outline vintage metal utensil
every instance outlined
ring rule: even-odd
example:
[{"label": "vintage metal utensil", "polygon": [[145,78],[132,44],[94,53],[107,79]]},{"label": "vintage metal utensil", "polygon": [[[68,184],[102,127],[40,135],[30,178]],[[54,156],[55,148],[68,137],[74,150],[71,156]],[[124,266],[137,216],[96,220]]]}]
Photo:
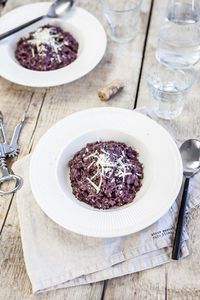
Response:
[{"label": "vintage metal utensil", "polygon": [[182,198],[181,205],[179,213],[178,220],[175,237],[173,247],[172,255],[172,259],[177,260],[180,258],[181,239],[182,235],[183,227],[185,218],[185,214],[187,202],[187,195],[189,186],[189,182],[190,178],[200,171],[200,141],[199,141],[195,139],[189,139],[191,140],[187,140],[181,145],[180,150],[181,155],[183,163],[183,172],[186,178],[185,180]]},{"label": "vintage metal utensil", "polygon": [[45,18],[58,18],[62,16],[73,6],[74,2],[74,0],[57,0],[53,2],[53,3],[50,7],[46,15],[43,15],[32,20],[23,24],[0,35],[0,40],[1,40],[8,37],[13,34],[35,23]]},{"label": "vintage metal utensil", "polygon": [[[6,160],[7,157],[13,157],[17,155],[18,155],[19,151],[18,141],[21,130],[24,123],[27,117],[27,114],[25,113],[21,121],[16,125],[11,142],[11,144],[8,144],[6,139],[6,135],[3,122],[3,116],[1,112],[0,113],[0,131],[2,136],[2,140],[3,140],[0,144],[0,167],[2,171],[2,177],[0,177],[0,196],[7,195],[15,192],[22,187],[23,181],[23,180],[20,176],[13,174],[9,172]],[[9,190],[4,190],[3,191],[2,186],[4,182],[12,182],[14,183],[14,187]]]}]

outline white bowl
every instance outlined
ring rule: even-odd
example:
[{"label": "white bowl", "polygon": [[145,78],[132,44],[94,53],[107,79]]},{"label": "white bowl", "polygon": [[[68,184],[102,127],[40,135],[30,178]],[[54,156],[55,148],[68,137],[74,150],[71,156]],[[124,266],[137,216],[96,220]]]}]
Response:
[{"label": "white bowl", "polygon": [[[30,182],[33,193],[37,202],[44,212],[54,221],[67,229],[80,234],[97,237],[112,237],[126,235],[140,230],[150,225],[161,217],[168,210],[175,200],[179,192],[182,180],[182,162],[179,151],[175,143],[167,131],[151,119],[139,113],[129,110],[117,108],[95,108],[82,111],[71,115],[62,120],[55,125],[41,138],[32,155],[30,167]],[[116,208],[105,210],[94,209],[76,199],[73,195],[70,184],[68,163],[75,153],[83,147],[89,142],[94,142],[100,139],[105,140],[112,140],[123,142],[135,148],[139,154],[139,158],[144,166],[144,179],[141,189],[132,203],[121,208]]]},{"label": "white bowl", "polygon": [[[106,45],[106,35],[103,27],[95,17],[85,10],[76,6],[69,13],[66,18],[58,19],[56,20],[47,18],[28,27],[5,39],[0,42],[0,55],[1,59],[0,72],[1,76],[15,83],[28,86],[39,87],[46,87],[59,85],[71,82],[83,76],[92,70],[100,61],[105,53]],[[57,25],[72,34],[79,43],[78,58],[68,66],[56,70],[46,71],[40,71],[30,70],[23,67],[19,63],[15,58],[14,52],[18,41],[21,37],[27,36],[30,32],[35,30],[40,26],[46,24]],[[10,29],[18,26],[30,20],[30,16],[33,19],[41,15],[45,15],[51,3],[48,2],[25,5],[13,10],[0,18],[0,33],[4,33]]]}]

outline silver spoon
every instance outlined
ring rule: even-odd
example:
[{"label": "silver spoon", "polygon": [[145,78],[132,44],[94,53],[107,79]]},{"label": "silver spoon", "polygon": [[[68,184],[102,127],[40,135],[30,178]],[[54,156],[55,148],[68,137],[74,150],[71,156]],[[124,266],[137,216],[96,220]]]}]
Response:
[{"label": "silver spoon", "polygon": [[8,37],[13,34],[35,23],[45,18],[58,18],[62,16],[67,13],[68,10],[70,10],[74,3],[74,0],[57,0],[53,2],[53,3],[49,8],[49,9],[46,15],[41,16],[34,19],[15,28],[10,30],[7,32],[0,35],[0,40],[1,40]]},{"label": "silver spoon", "polygon": [[187,195],[189,186],[189,182],[190,178],[200,171],[200,141],[199,141],[195,139],[189,139],[191,140],[187,140],[181,145],[180,150],[181,155],[183,163],[183,173],[186,177],[184,185],[183,193],[178,219],[175,236],[172,253],[172,259],[177,260],[178,260],[180,256],[181,240],[183,227],[184,223],[186,207],[187,203]]}]

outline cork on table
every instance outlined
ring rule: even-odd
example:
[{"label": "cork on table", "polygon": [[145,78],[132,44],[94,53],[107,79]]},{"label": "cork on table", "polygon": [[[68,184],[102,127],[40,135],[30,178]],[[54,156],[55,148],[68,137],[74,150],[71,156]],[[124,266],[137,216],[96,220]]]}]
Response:
[{"label": "cork on table", "polygon": [[[118,44],[109,40],[105,56],[97,67],[87,75],[81,79],[61,87],[47,88],[30,88],[16,85],[0,77],[0,110],[4,113],[8,137],[11,136],[14,126],[26,110],[30,116],[20,138],[21,151],[19,158],[31,153],[39,139],[52,125],[62,118],[76,111],[92,107],[114,106],[132,109],[150,104],[150,98],[147,86],[143,75],[148,65],[149,58],[155,51],[160,23],[167,1],[151,0],[143,0],[137,38],[128,44]],[[132,299],[200,299],[200,265],[199,261],[200,247],[200,234],[198,229],[200,225],[199,210],[194,210],[190,224],[189,230],[190,238],[190,247],[191,255],[182,261],[175,262],[145,271],[102,282],[54,291],[38,295],[31,295],[31,286],[25,268],[22,249],[19,224],[14,196],[8,196],[0,198],[0,226],[1,230],[0,249],[0,299],[71,299],[111,300]],[[199,118],[200,109],[198,100],[200,89],[197,83],[190,94],[183,112],[178,118],[172,121],[157,121],[170,131],[175,132],[175,137],[181,141],[193,137],[200,139]],[[108,101],[100,101],[97,94],[98,90],[108,84],[115,78],[120,78],[125,84],[125,88]],[[76,3],[92,13],[103,23],[99,1],[85,0]],[[14,8],[24,4],[38,2],[33,0],[7,0],[6,4],[0,9],[3,14]]]}]

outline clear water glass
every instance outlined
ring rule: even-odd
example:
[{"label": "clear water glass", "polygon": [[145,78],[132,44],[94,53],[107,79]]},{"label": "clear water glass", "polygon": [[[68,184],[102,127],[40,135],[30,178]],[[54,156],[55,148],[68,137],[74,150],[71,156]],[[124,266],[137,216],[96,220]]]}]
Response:
[{"label": "clear water glass", "polygon": [[199,61],[200,57],[200,2],[193,0],[174,0],[170,2],[165,14],[165,17],[160,29],[158,44],[156,52],[156,56],[158,60],[162,63],[178,68],[182,68],[190,66],[195,64]]},{"label": "clear water glass", "polygon": [[183,109],[186,99],[188,93],[195,81],[197,76],[195,71],[192,67],[183,69],[173,69],[159,63],[160,62],[156,62],[149,66],[148,70],[145,75],[150,90],[152,101],[152,108],[155,114],[159,117],[165,119],[172,119],[180,115]]},{"label": "clear water glass", "polygon": [[139,15],[140,10],[142,2],[142,0],[119,0],[121,1],[113,0],[101,0],[103,9],[104,18],[107,24],[107,29],[108,33],[112,40],[117,42],[124,43],[128,42],[134,39],[136,35]]}]

